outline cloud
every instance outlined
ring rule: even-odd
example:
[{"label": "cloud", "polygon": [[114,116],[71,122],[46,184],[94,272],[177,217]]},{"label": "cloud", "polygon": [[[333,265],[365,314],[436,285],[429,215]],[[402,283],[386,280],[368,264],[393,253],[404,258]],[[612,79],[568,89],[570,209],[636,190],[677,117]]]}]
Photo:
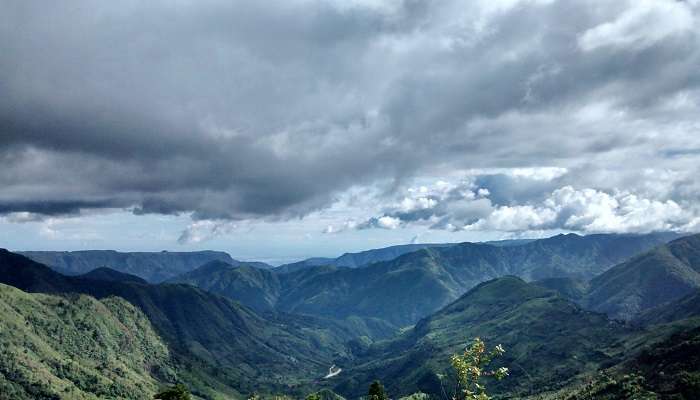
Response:
[{"label": "cloud", "polygon": [[[677,226],[673,203],[685,212],[700,196],[696,181],[700,154],[682,150],[700,148],[700,70],[700,10],[697,2],[649,1],[447,1],[433,2],[352,1],[224,2],[121,2],[63,5],[31,0],[6,4],[0,17],[0,166],[0,214],[26,213],[48,216],[83,215],[116,208],[143,214],[191,215],[194,223],[181,235],[182,242],[196,242],[227,229],[222,221],[287,220],[329,210],[347,191],[384,184],[387,193],[377,199],[379,209],[363,210],[350,204],[342,219],[359,221],[356,226],[398,229],[410,223],[456,230],[479,223],[507,229],[553,225],[593,231],[606,226],[619,230]],[[578,219],[559,220],[577,201],[554,207],[546,204],[555,191],[570,186],[582,197],[587,189],[610,196],[618,203],[602,216],[587,208],[573,213]],[[399,191],[410,181],[476,169],[491,170],[470,181],[405,196]],[[657,222],[632,210],[646,210]]]},{"label": "cloud", "polygon": [[[560,178],[566,175],[566,169],[546,168],[490,169],[473,170],[466,172],[458,179],[440,179],[431,184],[413,185],[405,188],[404,196],[385,202],[381,212],[383,218],[391,218],[391,223],[386,225],[396,228],[408,223],[425,225],[433,229],[440,229],[456,231],[494,213],[499,205],[519,203],[542,200],[555,188]],[[359,229],[383,227],[378,217],[372,216],[362,223],[353,225]],[[377,198],[376,202],[381,202],[382,198]]]},{"label": "cloud", "polygon": [[554,191],[541,205],[530,205],[502,206],[495,209],[489,216],[463,228],[467,230],[497,231],[510,232],[559,229],[584,233],[609,232],[625,233],[629,232],[678,231],[688,230],[690,225],[697,216],[689,210],[685,210],[673,200],[662,201],[646,199],[628,192],[608,193],[593,189],[577,190],[570,186],[565,186]]},{"label": "cloud", "polygon": [[665,1],[641,0],[630,3],[628,8],[620,14],[612,21],[603,23],[585,31],[579,39],[579,45],[585,52],[608,46],[621,47],[648,47],[663,39],[673,35],[679,35],[692,32],[694,20],[693,11],[688,3],[677,1]]},{"label": "cloud", "polygon": [[[671,199],[650,198],[625,190],[603,190],[591,188],[579,188],[569,185],[555,187],[563,176],[549,176],[548,185],[539,186],[544,180],[535,179],[531,173],[495,173],[491,171],[480,171],[483,175],[466,176],[456,183],[449,183],[443,180],[434,185],[423,185],[406,189],[406,196],[385,206],[380,217],[371,217],[362,223],[349,225],[356,229],[383,228],[395,229],[404,226],[423,226],[429,230],[466,231],[491,233],[496,232],[509,235],[536,235],[540,232],[551,231],[570,231],[584,233],[617,232],[621,233],[665,231],[676,231],[691,232],[697,230],[700,219],[700,208],[690,203],[679,203]],[[532,190],[553,187],[555,188],[535,195],[523,191],[522,186]],[[491,184],[491,190],[481,187],[482,183]],[[516,196],[503,195],[510,189]],[[493,199],[509,197],[508,202]]]},{"label": "cloud", "polygon": [[378,217],[373,217],[366,221],[360,224],[356,225],[355,229],[365,229],[376,228],[392,230],[399,228],[403,223],[401,219],[394,217],[385,215]]},{"label": "cloud", "polygon": [[191,223],[187,227],[180,235],[177,241],[180,245],[195,244],[207,241],[220,236],[230,234],[238,227],[236,224],[229,221],[203,220],[199,220]]}]

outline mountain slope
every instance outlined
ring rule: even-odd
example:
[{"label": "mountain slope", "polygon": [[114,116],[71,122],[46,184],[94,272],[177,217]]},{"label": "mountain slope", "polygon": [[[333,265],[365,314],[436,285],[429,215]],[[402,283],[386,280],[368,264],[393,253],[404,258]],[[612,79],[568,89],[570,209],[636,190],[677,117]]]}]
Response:
[{"label": "mountain slope", "polygon": [[319,257],[311,258],[297,262],[282,265],[274,269],[277,272],[284,273],[293,272],[308,268],[320,266],[332,266],[352,268],[357,268],[367,266],[374,263],[391,260],[405,254],[423,249],[435,247],[448,247],[454,245],[454,243],[437,244],[414,244],[398,245],[352,253],[346,253],[336,258],[327,258]]},{"label": "mountain slope", "polygon": [[121,282],[129,282],[134,283],[147,284],[148,282],[141,278],[134,275],[124,273],[105,267],[100,267],[79,276],[84,279],[89,279],[102,281]]},{"label": "mountain slope", "polygon": [[0,283],[0,398],[11,399],[63,398],[80,399],[115,398],[134,399],[151,398],[160,382],[174,379],[169,351],[142,312],[124,300],[113,297],[99,301],[84,295],[59,296],[27,293]]},{"label": "mountain slope", "polygon": [[99,299],[114,296],[121,297],[141,309],[166,343],[184,370],[183,379],[188,379],[205,392],[222,387],[230,393],[248,393],[261,388],[268,390],[286,389],[317,377],[323,373],[342,349],[342,341],[330,327],[307,323],[303,320],[292,320],[293,324],[267,320],[235,302],[190,286],[173,284],[153,285],[124,282],[110,282],[63,276],[20,255],[0,250],[0,281],[30,292],[67,293],[72,292],[88,294]]},{"label": "mountain slope", "polygon": [[700,287],[700,235],[694,235],[675,240],[636,257],[611,269],[592,280],[586,303],[589,308],[606,313],[614,318],[630,319],[644,311],[670,301],[676,300],[691,293]]},{"label": "mountain slope", "polygon": [[[283,286],[290,287],[298,285],[308,271],[296,274],[278,274],[245,265],[234,266],[223,262],[213,261],[195,270],[171,279],[168,283],[187,283],[198,287],[204,290],[230,298],[267,315],[271,316],[279,310],[284,310],[286,307],[276,307],[280,298]],[[387,338],[395,332],[396,327],[380,319],[354,316],[345,316],[339,319],[318,317],[313,318],[307,314],[306,318],[331,329],[338,335],[348,340],[361,336],[367,336],[373,338]],[[300,318],[299,314],[294,317]]]},{"label": "mountain slope", "polygon": [[655,399],[696,400],[700,391],[700,329],[697,321],[657,340],[645,342],[642,350],[628,354],[625,360],[612,367],[584,377],[583,383],[578,382],[551,393],[540,393],[526,399],[533,400],[606,400]]},{"label": "mountain slope", "polygon": [[690,294],[677,300],[663,304],[659,306],[649,309],[637,316],[634,320],[636,323],[647,326],[656,324],[669,323],[681,320],[700,317],[700,288]]},{"label": "mountain slope", "polygon": [[346,253],[335,259],[332,265],[342,267],[356,268],[369,265],[373,263],[391,260],[405,254],[429,248],[454,246],[454,243],[444,243],[422,244],[418,244],[413,244],[399,245],[353,253]]},{"label": "mountain slope", "polygon": [[578,303],[582,302],[590,289],[589,283],[585,280],[572,278],[550,278],[532,282],[535,284],[544,288],[556,291],[558,293],[563,297]]},{"label": "mountain slope", "polygon": [[316,267],[292,273],[279,275],[283,290],[277,307],[288,312],[321,315],[336,318],[343,318],[353,315],[384,319],[396,326],[410,325],[447,304],[480,282],[506,275],[515,275],[527,280],[567,277],[589,277],[641,251],[647,250],[675,234],[629,235],[600,235],[580,236],[571,234],[533,241],[518,245],[498,246],[476,243],[464,243],[448,247],[429,248],[406,254],[392,260],[373,264],[370,268],[354,268]]},{"label": "mountain slope", "polygon": [[420,321],[416,326],[397,339],[375,345],[366,352],[365,359],[357,366],[350,369],[334,389],[342,395],[357,396],[371,379],[382,379],[392,396],[406,395],[417,391],[437,395],[441,394],[441,383],[436,373],[444,373],[448,367],[450,355],[459,351],[471,338],[480,337],[490,346],[502,343],[507,352],[495,365],[505,365],[511,367],[511,377],[499,384],[492,385],[493,393],[513,395],[545,390],[550,386],[560,385],[575,374],[594,369],[599,365],[616,361],[598,349],[609,345],[626,329],[608,320],[604,315],[588,312],[553,292],[525,282],[515,277],[504,277],[479,285],[457,300],[433,315]]},{"label": "mountain slope", "polygon": [[281,288],[278,276],[270,271],[256,268],[246,265],[235,266],[222,261],[211,261],[194,270],[170,279],[167,283],[185,283],[193,285],[210,292],[225,296],[238,301],[258,311],[269,311],[273,310],[277,302]]},{"label": "mountain slope", "polygon": [[[307,268],[321,266],[333,266],[353,268],[364,267],[374,263],[392,260],[402,255],[424,249],[438,247],[448,247],[456,245],[458,243],[418,243],[414,244],[398,245],[352,253],[346,253],[336,258],[331,258],[317,257],[282,265],[276,268],[275,271],[283,273],[292,272]],[[484,242],[482,243],[496,246],[513,246],[525,244],[534,241],[534,239],[516,239],[514,240],[504,240]]]},{"label": "mountain slope", "polygon": [[[185,252],[118,252],[110,250],[89,250],[85,251],[58,252],[54,251],[29,251],[20,253],[65,275],[78,275],[86,273],[99,267],[108,267],[114,270],[134,275],[155,283],[161,282],[167,279],[192,270],[210,261],[219,260],[235,265],[241,262],[231,258],[227,253],[211,251]],[[247,264],[262,268],[271,268],[268,264],[252,262]]]}]

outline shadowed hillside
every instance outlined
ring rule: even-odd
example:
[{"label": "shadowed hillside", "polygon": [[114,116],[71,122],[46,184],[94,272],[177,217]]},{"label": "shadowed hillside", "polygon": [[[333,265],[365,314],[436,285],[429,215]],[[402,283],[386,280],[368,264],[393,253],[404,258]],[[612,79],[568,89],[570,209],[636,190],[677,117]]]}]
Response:
[{"label": "shadowed hillside", "polygon": [[630,319],[644,311],[670,301],[676,300],[692,293],[700,287],[700,235],[694,235],[675,240],[634,258],[609,270],[591,281],[586,303],[589,308],[606,313],[615,318]]}]

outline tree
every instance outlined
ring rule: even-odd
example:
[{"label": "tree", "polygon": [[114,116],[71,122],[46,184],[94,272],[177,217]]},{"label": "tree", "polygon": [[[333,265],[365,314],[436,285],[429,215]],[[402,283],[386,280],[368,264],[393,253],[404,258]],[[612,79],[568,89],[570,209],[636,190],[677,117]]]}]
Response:
[{"label": "tree", "polygon": [[185,386],[181,384],[176,385],[168,388],[154,395],[154,399],[165,400],[191,400],[191,396],[189,391]]},{"label": "tree", "polygon": [[320,395],[316,393],[312,393],[307,396],[305,400],[321,400],[321,399]]},{"label": "tree", "polygon": [[498,380],[505,378],[508,374],[508,369],[503,367],[493,370],[488,370],[487,367],[494,358],[502,355],[505,351],[499,343],[492,351],[487,352],[485,343],[479,338],[475,338],[471,344],[467,346],[462,354],[456,354],[452,356],[451,362],[457,376],[458,391],[453,398],[455,400],[488,400],[492,398],[487,394],[485,386],[482,381],[483,377],[491,376]]},{"label": "tree", "polygon": [[376,380],[369,386],[368,397],[369,400],[389,400],[385,393],[383,385],[377,380]]}]

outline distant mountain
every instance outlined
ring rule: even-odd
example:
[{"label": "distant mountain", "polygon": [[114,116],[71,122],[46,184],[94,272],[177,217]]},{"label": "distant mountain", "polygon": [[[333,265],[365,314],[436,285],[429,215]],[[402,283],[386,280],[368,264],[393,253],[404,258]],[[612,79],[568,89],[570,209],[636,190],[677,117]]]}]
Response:
[{"label": "distant mountain", "polygon": [[[377,262],[366,268],[352,268],[329,265],[299,268],[292,272],[264,271],[247,266],[238,267],[222,262],[210,263],[194,271],[172,278],[171,282],[188,283],[241,302],[259,311],[273,310],[297,314],[306,314],[341,320],[352,318],[384,320],[396,328],[412,324],[452,301],[474,286],[484,281],[506,275],[515,275],[529,281],[547,279],[571,286],[558,289],[572,291],[567,296],[579,296],[573,299],[579,301],[584,284],[580,282],[640,252],[645,251],[678,235],[672,234],[629,235],[600,235],[580,236],[572,234],[531,241],[505,241],[496,245],[481,243],[466,243],[426,248],[399,256],[389,261]],[[403,251],[408,247],[397,246],[393,251]],[[580,283],[564,283],[568,278]]]},{"label": "distant mountain", "polygon": [[346,253],[336,258],[328,258],[316,257],[293,263],[282,265],[274,269],[276,272],[287,273],[318,266],[332,266],[354,268],[366,266],[373,263],[391,260],[405,254],[423,249],[435,247],[447,247],[455,244],[446,243],[444,244],[413,244],[399,245],[353,253]]},{"label": "distant mountain", "polygon": [[587,307],[607,314],[615,318],[630,319],[644,311],[667,302],[673,301],[692,293],[700,287],[700,234],[678,239],[635,257],[628,261],[614,267],[592,280],[586,302]]},{"label": "distant mountain", "polygon": [[318,320],[298,319],[286,315],[286,321],[264,318],[244,307],[223,297],[208,293],[192,286],[171,284],[153,285],[128,282],[104,281],[64,276],[23,256],[0,249],[0,282],[30,292],[64,293],[71,292],[87,294],[100,299],[118,296],[138,307],[148,318],[158,334],[168,346],[182,371],[181,379],[192,383],[205,398],[221,392],[232,398],[261,389],[291,391],[290,387],[320,377],[344,350],[342,343],[350,338],[331,325]]},{"label": "distant mountain", "polygon": [[[222,261],[235,265],[240,264],[240,261],[232,259],[230,255],[223,252],[209,251],[187,252],[120,252],[109,250],[89,250],[85,251],[27,251],[18,253],[44,264],[65,275],[81,275],[99,267],[108,267],[117,271],[134,275],[153,283],[158,283],[183,273],[193,270],[206,263],[215,260]],[[256,262],[248,262],[245,264],[265,269],[272,267],[264,263]]]},{"label": "distant mountain", "polygon": [[[277,303],[282,301],[283,289],[298,286],[307,274],[316,275],[309,270],[291,274],[278,274],[246,265],[232,265],[219,261],[212,261],[195,270],[171,279],[167,283],[184,283],[193,285],[212,293],[218,294],[240,302],[245,305],[261,313],[268,313],[276,311],[286,311],[287,307]],[[396,332],[396,327],[380,319],[348,315],[341,318],[325,322],[334,326],[338,329],[354,333],[348,338],[365,335],[374,338],[385,338]],[[335,271],[334,267],[321,267],[321,269],[328,268]],[[325,316],[327,319],[332,316]]]},{"label": "distant mountain", "polygon": [[88,279],[103,281],[118,282],[127,282],[134,283],[147,284],[147,281],[137,276],[120,272],[106,267],[99,267],[85,274],[79,275],[81,278]]},{"label": "distant mountain", "polygon": [[[329,258],[317,257],[282,265],[274,269],[277,272],[286,273],[319,266],[333,266],[355,268],[367,266],[374,263],[392,260],[405,254],[424,249],[455,246],[459,243],[430,243],[426,244],[413,244],[399,245],[353,253],[346,253],[336,258]],[[627,235],[605,234],[583,236],[583,241],[589,241],[588,246],[598,246],[600,251],[599,257],[604,258],[608,257],[611,259],[603,260],[605,265],[612,265],[622,260],[615,254],[619,252],[630,256],[659,243],[664,243],[680,236],[674,233],[654,233],[646,235]],[[512,239],[472,243],[473,244],[483,244],[500,247],[520,246],[547,239]],[[574,234],[569,235],[559,235],[563,237],[582,237]],[[588,271],[586,276],[591,277],[597,273]],[[614,243],[609,246],[605,243],[611,238]]]},{"label": "distant mountain", "polygon": [[162,384],[176,380],[175,370],[166,346],[140,310],[122,299],[114,297],[101,300],[82,295],[60,296],[28,293],[0,283],[0,398],[21,400],[70,398],[75,399],[113,398],[128,399],[150,398]]},{"label": "distant mountain", "polygon": [[281,265],[273,269],[278,273],[285,273],[294,272],[305,269],[320,266],[328,265],[332,265],[335,260],[334,258],[315,257],[300,261]]},{"label": "distant mountain", "polygon": [[479,285],[443,309],[419,322],[415,327],[398,338],[371,346],[360,359],[358,365],[348,369],[341,382],[335,386],[335,391],[347,397],[359,396],[368,383],[375,379],[381,379],[391,395],[397,397],[419,391],[437,396],[442,396],[443,386],[451,388],[449,380],[441,384],[437,374],[445,373],[449,368],[450,356],[460,351],[467,342],[475,337],[480,337],[490,346],[503,343],[507,353],[493,365],[510,367],[510,376],[500,383],[492,382],[490,387],[494,394],[511,398],[517,395],[546,390],[563,384],[573,376],[618,361],[600,350],[609,345],[627,331],[623,326],[609,321],[604,315],[585,311],[578,306],[553,292],[514,277],[503,277]]},{"label": "distant mountain", "polygon": [[518,245],[500,246],[478,243],[464,243],[447,247],[434,247],[405,254],[389,261],[375,263],[369,268],[315,267],[279,276],[282,289],[277,308],[287,312],[320,315],[341,319],[352,315],[383,319],[398,327],[412,324],[449,303],[479,283],[505,275],[515,275],[529,281],[553,278],[589,278],[626,259],[677,236],[672,234],[628,235],[599,235],[581,236],[570,234],[533,241]]},{"label": "distant mountain", "polygon": [[166,282],[173,283],[185,283],[193,285],[210,292],[225,296],[238,301],[258,311],[270,311],[274,309],[279,298],[281,287],[280,280],[275,273],[243,264],[235,265],[219,260],[209,262],[194,270],[172,278]]},{"label": "distant mountain", "polygon": [[355,268],[368,265],[373,263],[391,260],[405,254],[424,249],[440,247],[448,247],[454,245],[453,243],[439,244],[409,244],[392,246],[384,248],[370,250],[354,253],[346,253],[335,259],[332,265],[340,267],[344,267]]}]

